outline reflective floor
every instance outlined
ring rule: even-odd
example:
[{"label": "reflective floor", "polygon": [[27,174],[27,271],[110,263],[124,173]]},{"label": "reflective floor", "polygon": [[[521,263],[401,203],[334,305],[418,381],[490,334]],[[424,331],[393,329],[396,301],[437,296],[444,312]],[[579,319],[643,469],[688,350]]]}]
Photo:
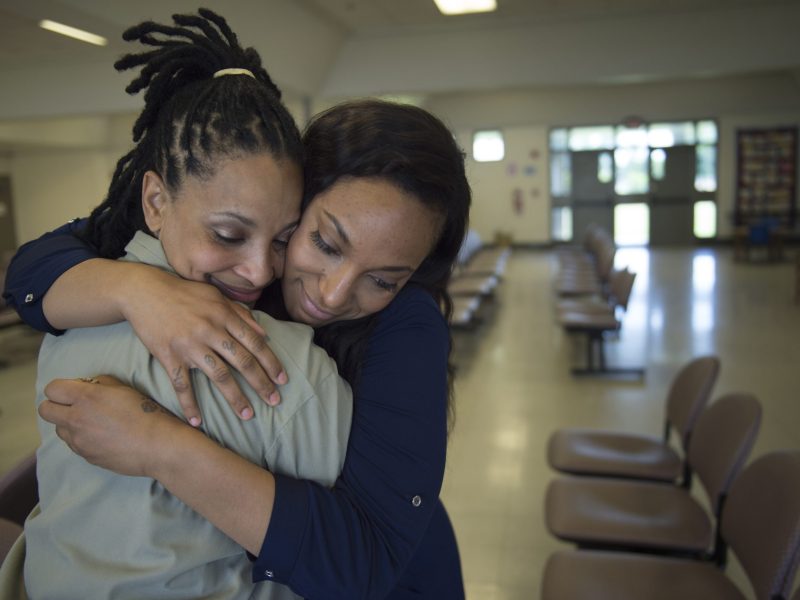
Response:
[{"label": "reflective floor", "polygon": [[[565,546],[547,535],[541,514],[544,491],[553,473],[546,467],[544,451],[548,434],[555,428],[575,425],[661,433],[666,390],[675,372],[693,356],[715,352],[721,358],[722,368],[714,396],[733,391],[750,391],[759,397],[764,407],[762,427],[753,455],[777,448],[800,448],[800,305],[794,304],[794,268],[792,264],[734,263],[730,250],[634,250],[619,251],[617,263],[637,273],[632,299],[619,338],[606,344],[609,364],[647,367],[644,380],[634,382],[571,378],[569,368],[584,361],[583,340],[567,337],[554,322],[552,285],[557,262],[551,253],[518,251],[512,257],[495,300],[483,311],[484,322],[476,330],[455,332],[457,422],[451,438],[443,496],[457,532],[469,600],[529,600],[537,598],[542,569],[549,553]],[[4,471],[38,444],[32,402],[37,336],[23,329],[0,331],[0,359],[11,363],[0,371],[0,471]],[[727,571],[752,598],[740,568],[734,560]]]},{"label": "reflective floor", "polygon": [[[557,264],[552,255],[540,252],[516,252],[509,262],[507,273],[487,321],[476,331],[458,333],[455,341],[460,368],[457,383],[457,422],[451,441],[443,496],[458,534],[469,600],[525,600],[537,598],[543,565],[551,552],[568,546],[549,537],[543,522],[542,507],[545,488],[553,475],[545,463],[545,443],[552,429],[565,426],[582,426],[662,433],[666,389],[676,371],[693,356],[716,352],[723,365],[714,395],[735,391],[748,391],[758,396],[764,407],[762,427],[753,455],[777,448],[800,448],[800,305],[794,305],[794,267],[790,264],[733,263],[729,250],[636,250],[619,251],[617,267],[627,266],[637,274],[632,298],[619,339],[607,344],[608,363],[616,366],[646,366],[645,380],[634,382],[573,379],[568,370],[584,360],[583,340],[566,336],[555,324],[551,283]],[[736,582],[747,585],[735,560],[728,570]]]}]

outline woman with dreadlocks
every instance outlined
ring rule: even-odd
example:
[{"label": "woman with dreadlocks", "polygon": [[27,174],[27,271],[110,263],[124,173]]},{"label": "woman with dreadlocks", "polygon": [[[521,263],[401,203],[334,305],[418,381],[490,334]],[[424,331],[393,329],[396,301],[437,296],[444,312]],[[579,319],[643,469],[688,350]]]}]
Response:
[{"label": "woman with dreadlocks", "polygon": [[[283,268],[283,253],[300,216],[302,145],[297,128],[253,50],[243,51],[224,20],[209,11],[201,11],[199,16],[175,15],[175,28],[146,22],[125,32],[125,37],[159,47],[150,53],[128,55],[115,64],[119,70],[143,65],[142,73],[127,89],[134,93],[146,88],[146,105],[134,127],[135,148],[119,161],[106,199],[92,214],[80,235],[106,257],[120,257],[124,265],[161,269],[190,281],[209,283],[226,298],[252,304]],[[31,598],[168,598],[294,596],[285,586],[251,583],[251,565],[241,547],[159,485],[145,478],[127,478],[89,465],[60,441],[52,425],[40,422],[42,442],[36,454],[40,504],[30,517],[2,580],[18,581],[24,555],[24,588]],[[195,377],[194,385],[206,403],[205,433],[255,464],[283,473],[332,485],[342,468],[352,409],[352,395],[327,353],[313,343],[312,329],[241,309],[243,319],[270,331],[271,343],[288,375],[279,412],[255,401],[255,418],[248,422],[232,414],[207,378]],[[189,379],[190,373],[164,371],[155,361],[128,322],[98,327],[72,329],[61,336],[46,336],[39,353],[36,403],[42,403],[44,386],[55,377],[88,377],[99,369],[138,387],[140,409],[152,412],[159,409],[148,397],[160,397],[170,411],[181,412],[171,392],[176,379]],[[236,338],[227,336],[227,351],[238,354]]]},{"label": "woman with dreadlocks", "polygon": [[[443,474],[448,408],[448,332],[437,302],[447,303],[445,286],[466,228],[470,196],[462,156],[449,132],[437,119],[419,109],[374,101],[363,101],[337,106],[313,121],[304,137],[307,154],[303,219],[288,248],[283,288],[286,315],[317,328],[316,340],[336,358],[342,373],[356,385],[353,423],[343,472],[332,489],[274,474],[244,462],[192,428],[159,412],[143,413],[138,410],[139,394],[121,386],[64,381],[48,386],[47,395],[65,405],[44,401],[40,413],[58,425],[60,435],[88,461],[123,474],[153,477],[256,556],[252,579],[281,582],[307,598],[464,598],[455,538],[438,496]],[[45,314],[52,319],[47,297],[63,311],[71,303],[82,322],[58,318],[58,326],[97,325],[136,312],[130,297],[117,315],[101,320],[92,308],[95,277],[86,277],[82,284],[57,282],[45,297]],[[184,308],[194,303],[181,283],[157,287],[153,280],[146,287],[156,298],[181,296]],[[172,319],[186,321],[177,312],[157,312],[172,304],[160,300],[154,321],[173,333]],[[97,261],[89,260],[80,266],[97,268]],[[71,257],[66,269],[82,260]],[[117,282],[110,270],[103,275]]]}]

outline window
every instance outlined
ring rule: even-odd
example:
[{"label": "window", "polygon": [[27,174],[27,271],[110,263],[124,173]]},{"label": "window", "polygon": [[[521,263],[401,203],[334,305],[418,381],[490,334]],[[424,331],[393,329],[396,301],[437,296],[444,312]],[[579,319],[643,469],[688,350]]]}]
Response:
[{"label": "window", "polygon": [[564,151],[568,150],[568,145],[569,139],[568,130],[564,128],[551,130],[549,143],[551,151]]},{"label": "window", "polygon": [[646,245],[649,241],[649,208],[647,204],[643,203],[625,203],[614,206],[614,233],[615,243],[620,246],[625,246]]},{"label": "window", "polygon": [[714,192],[717,188],[716,166],[717,150],[716,145],[697,145],[696,151],[695,190],[702,192]]},{"label": "window", "polygon": [[713,121],[700,121],[697,125],[697,141],[702,144],[712,144],[716,145],[718,140],[717,124]]},{"label": "window", "polygon": [[613,158],[611,152],[603,152],[598,155],[598,180],[602,183],[609,183],[613,180],[614,172]]},{"label": "window", "polygon": [[679,122],[677,123],[655,123],[650,125],[648,129],[648,143],[651,148],[663,148],[678,145],[692,145],[696,143],[695,126],[693,122]]},{"label": "window", "polygon": [[479,131],[474,134],[473,141],[473,159],[479,162],[488,162],[499,161],[504,158],[504,139],[501,131],[497,130],[488,130],[484,131]]},{"label": "window", "polygon": [[664,180],[666,163],[666,152],[660,148],[653,149],[650,154],[650,175],[653,180],[658,181]]},{"label": "window", "polygon": [[614,153],[616,171],[615,192],[620,195],[646,194],[649,190],[649,183],[648,164],[649,152],[647,147],[634,147],[630,148],[618,148]]},{"label": "window", "polygon": [[564,152],[551,154],[551,195],[557,197],[566,197],[570,195],[571,191],[571,154]]},{"label": "window", "polygon": [[606,149],[613,149],[615,145],[614,138],[614,128],[611,126],[603,126],[601,127],[577,127],[569,130],[569,149],[573,151]]},{"label": "window", "polygon": [[555,207],[552,211],[552,219],[551,226],[553,239],[559,241],[567,241],[572,240],[573,234],[572,207]]},{"label": "window", "polygon": [[[552,201],[551,227],[554,239],[561,240],[571,228],[566,226],[567,220],[583,223],[586,219],[609,218],[608,211],[598,218],[603,205],[613,206],[616,243],[623,245],[649,244],[649,206],[654,200],[647,197],[657,185],[663,195],[689,196],[693,212],[693,232],[695,238],[712,238],[717,236],[718,144],[719,133],[716,121],[703,119],[642,123],[640,119],[632,118],[621,124],[552,128],[549,133],[550,157],[550,185]],[[668,227],[668,220],[653,225],[657,239],[666,239],[660,227]],[[684,231],[683,239],[689,238],[689,231]]]},{"label": "window", "polygon": [[704,239],[713,238],[717,235],[717,207],[715,202],[711,200],[704,200],[694,203],[693,226],[693,230],[695,237]]}]

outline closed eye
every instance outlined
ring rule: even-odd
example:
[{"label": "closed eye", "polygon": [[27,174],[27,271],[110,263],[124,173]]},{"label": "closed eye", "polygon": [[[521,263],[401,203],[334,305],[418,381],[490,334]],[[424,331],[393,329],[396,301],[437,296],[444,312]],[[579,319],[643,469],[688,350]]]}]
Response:
[{"label": "closed eye", "polygon": [[234,245],[241,244],[244,240],[244,238],[232,236],[228,236],[221,233],[215,230],[212,230],[213,236],[215,240],[223,244],[228,245]]},{"label": "closed eye", "polygon": [[382,289],[387,291],[392,292],[396,291],[398,287],[398,284],[388,282],[378,277],[374,276],[370,276],[376,286]]},{"label": "closed eye", "polygon": [[316,247],[320,249],[324,253],[327,255],[337,255],[338,251],[327,243],[323,239],[318,230],[310,232],[310,238]]}]

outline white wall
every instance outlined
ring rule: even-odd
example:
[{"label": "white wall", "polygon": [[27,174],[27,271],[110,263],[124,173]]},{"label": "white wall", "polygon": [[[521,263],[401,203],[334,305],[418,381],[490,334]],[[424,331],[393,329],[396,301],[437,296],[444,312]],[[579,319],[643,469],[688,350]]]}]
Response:
[{"label": "white wall", "polygon": [[[510,163],[524,164],[527,147],[547,146],[547,131],[554,126],[620,123],[625,117],[636,116],[648,121],[713,118],[718,121],[720,132],[718,170],[719,235],[724,238],[731,236],[736,178],[735,129],[745,127],[800,126],[800,81],[793,74],[783,73],[731,78],[646,84],[586,87],[571,87],[490,92],[470,94],[445,94],[429,96],[424,106],[441,117],[455,130],[464,149],[469,153],[472,133],[475,129],[501,128],[512,144],[506,160],[498,164],[469,165],[473,188],[473,224],[483,237],[491,238],[496,230],[513,231],[515,241],[539,243],[549,239],[550,208],[548,158],[544,151],[540,172],[545,181],[532,181],[528,187],[525,180],[508,176]],[[520,184],[524,193],[535,188],[543,191],[542,200],[528,198],[527,211],[521,216],[509,211],[510,195]]]},{"label": "white wall", "polygon": [[106,192],[117,156],[103,150],[71,150],[67,151],[27,151],[16,154],[11,160],[12,191],[14,202],[18,243],[23,243],[76,217],[88,215],[91,209],[101,202]]},{"label": "white wall", "polygon": [[477,162],[471,158],[471,146],[472,130],[461,131],[457,135],[458,141],[468,154],[467,171],[473,194],[473,201],[469,225],[478,232],[482,240],[488,242],[493,241],[498,233],[510,235],[514,242],[543,243],[549,241],[549,209],[547,132],[547,128],[541,126],[508,128],[504,131],[505,145],[505,159],[498,162]]}]

